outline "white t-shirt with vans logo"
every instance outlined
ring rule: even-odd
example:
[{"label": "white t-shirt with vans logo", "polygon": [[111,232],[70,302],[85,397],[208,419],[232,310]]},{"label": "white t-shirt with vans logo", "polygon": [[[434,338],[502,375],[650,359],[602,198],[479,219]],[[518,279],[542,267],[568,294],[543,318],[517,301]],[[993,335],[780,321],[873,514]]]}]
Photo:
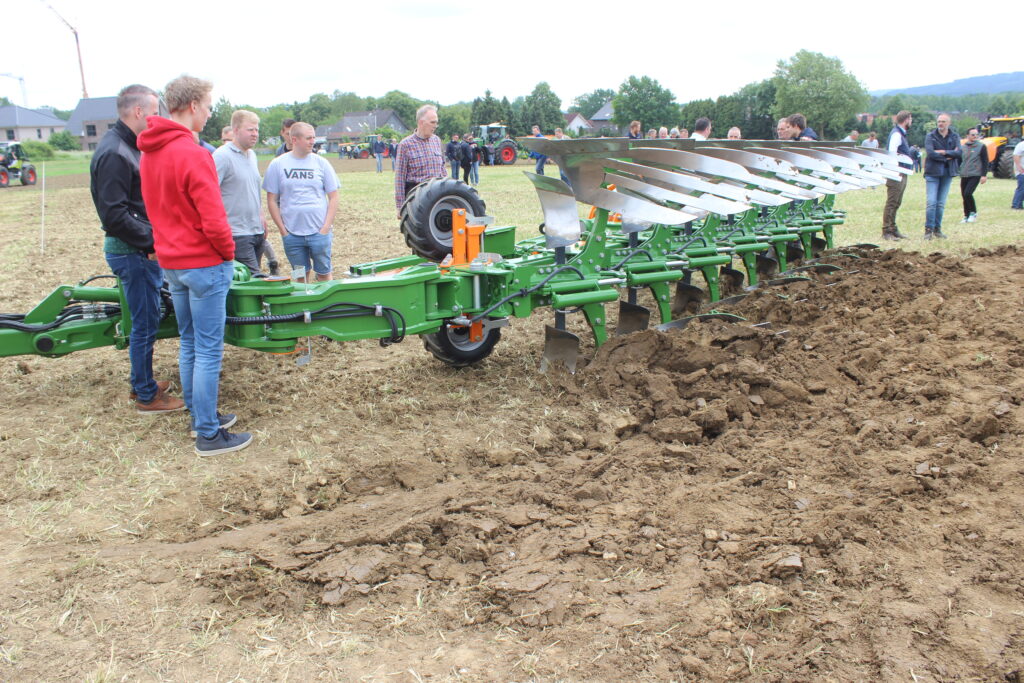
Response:
[{"label": "white t-shirt with vans logo", "polygon": [[311,235],[319,232],[326,216],[328,204],[326,194],[339,189],[339,181],[329,162],[314,153],[301,158],[294,156],[294,151],[274,158],[268,168],[262,186],[264,190],[279,196],[281,214],[286,230],[292,235]]}]

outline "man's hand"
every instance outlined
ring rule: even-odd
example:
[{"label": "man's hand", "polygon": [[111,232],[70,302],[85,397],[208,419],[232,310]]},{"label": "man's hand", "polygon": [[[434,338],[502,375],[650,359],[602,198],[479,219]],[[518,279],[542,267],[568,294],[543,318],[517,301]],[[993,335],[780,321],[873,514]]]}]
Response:
[{"label": "man's hand", "polygon": [[987,176],[983,175],[980,179],[980,183],[983,184],[987,182]]}]

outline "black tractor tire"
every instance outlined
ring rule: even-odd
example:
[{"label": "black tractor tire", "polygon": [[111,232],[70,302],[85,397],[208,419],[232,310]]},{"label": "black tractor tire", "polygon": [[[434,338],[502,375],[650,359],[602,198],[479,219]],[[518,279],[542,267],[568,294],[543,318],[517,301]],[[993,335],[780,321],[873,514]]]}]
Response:
[{"label": "black tractor tire", "polygon": [[487,207],[474,188],[464,182],[449,178],[434,178],[418,185],[409,192],[401,209],[401,230],[408,245],[415,254],[432,261],[441,262],[452,250],[452,210],[466,209],[468,214],[484,217]]},{"label": "black tractor tire", "polygon": [[514,165],[518,157],[518,150],[514,144],[506,142],[497,146],[494,153],[495,164],[502,165]]},{"label": "black tractor tire", "polygon": [[22,185],[35,185],[37,181],[37,173],[35,167],[30,164],[24,164],[20,171],[20,181]]},{"label": "black tractor tire", "polygon": [[5,167],[0,167],[0,188],[5,188],[9,186],[10,182],[10,177],[8,169]]},{"label": "black tractor tire", "polygon": [[1014,172],[1013,156],[1012,149],[1007,146],[1002,151],[993,167],[993,175],[997,178],[1011,179],[1015,177]]},{"label": "black tractor tire", "polygon": [[469,340],[470,331],[469,327],[451,326],[444,324],[439,332],[422,335],[425,348],[438,359],[452,367],[465,367],[476,363],[489,356],[501,337],[501,329],[496,327],[492,328],[485,332],[482,339],[476,343]]}]

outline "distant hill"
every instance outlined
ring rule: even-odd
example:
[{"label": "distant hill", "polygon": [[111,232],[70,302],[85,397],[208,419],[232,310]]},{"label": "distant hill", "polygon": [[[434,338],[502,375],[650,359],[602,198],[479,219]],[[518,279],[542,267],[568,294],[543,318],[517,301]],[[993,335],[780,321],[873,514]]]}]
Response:
[{"label": "distant hill", "polygon": [[877,97],[899,93],[914,95],[942,95],[955,96],[975,94],[993,94],[1005,92],[1019,92],[1024,91],[1024,71],[966,78],[946,83],[906,88],[873,91],[869,94]]}]

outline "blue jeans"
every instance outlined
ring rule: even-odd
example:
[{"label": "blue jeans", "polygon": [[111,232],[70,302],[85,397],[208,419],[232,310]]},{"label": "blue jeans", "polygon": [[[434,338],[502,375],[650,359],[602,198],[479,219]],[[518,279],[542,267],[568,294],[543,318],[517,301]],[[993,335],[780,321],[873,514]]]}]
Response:
[{"label": "blue jeans", "polygon": [[451,168],[451,175],[452,179],[458,179],[460,166],[460,162],[457,160],[450,160]]},{"label": "blue jeans", "polygon": [[376,167],[377,173],[382,173],[382,163],[383,157],[382,153],[375,153],[376,163]]},{"label": "blue jeans", "polygon": [[474,161],[471,166],[470,178],[470,182],[474,185],[479,185],[479,161]]},{"label": "blue jeans", "polygon": [[545,175],[544,166],[546,162],[548,157],[542,155],[537,158],[535,170],[536,174],[541,175]]},{"label": "blue jeans", "polygon": [[1024,174],[1016,175],[1016,181],[1017,185],[1012,199],[1011,208],[1016,209],[1020,209],[1024,208]]},{"label": "blue jeans", "polygon": [[191,413],[196,432],[207,439],[215,436],[219,428],[217,413],[219,381],[223,351],[226,313],[226,300],[234,270],[234,262],[226,262],[218,265],[191,269],[166,269],[164,273],[170,285],[180,337],[179,366],[184,402]]},{"label": "blue jeans", "polygon": [[926,202],[925,231],[941,230],[946,199],[952,182],[952,176],[929,176],[925,175],[926,187]]},{"label": "blue jeans", "polygon": [[320,275],[332,275],[332,232],[325,235],[318,232],[311,235],[296,235],[289,233],[283,237],[284,249],[292,268],[304,267],[307,273],[312,271]]},{"label": "blue jeans", "polygon": [[157,395],[157,385],[153,375],[152,363],[153,351],[161,317],[159,292],[164,277],[157,261],[148,259],[145,254],[138,252],[131,254],[105,254],[107,262],[113,272],[120,280],[131,321],[129,336],[130,382],[138,401],[149,404]]}]

